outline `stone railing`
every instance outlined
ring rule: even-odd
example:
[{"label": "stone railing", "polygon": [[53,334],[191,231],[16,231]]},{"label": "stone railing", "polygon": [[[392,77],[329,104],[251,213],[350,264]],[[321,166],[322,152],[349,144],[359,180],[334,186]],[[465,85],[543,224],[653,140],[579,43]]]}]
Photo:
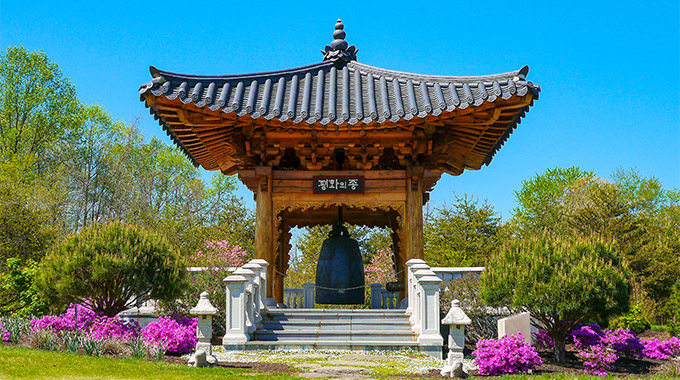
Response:
[{"label": "stone railing", "polygon": [[374,283],[370,285],[371,289],[371,301],[370,305],[371,309],[396,309],[399,307],[398,292],[393,292],[383,288],[383,285],[379,283]]},{"label": "stone railing", "polygon": [[315,294],[314,292],[315,286],[312,282],[303,284],[303,289],[288,288],[284,289],[284,304],[289,308],[301,308],[310,309],[314,308],[315,302]]},{"label": "stone railing", "polygon": [[269,264],[263,259],[254,259],[236,270],[224,279],[226,290],[226,330],[223,340],[223,345],[240,346],[246,343],[251,337],[262,317],[262,312],[265,308],[267,281],[267,268]]},{"label": "stone railing", "polygon": [[406,262],[408,303],[406,311],[413,330],[418,336],[418,341],[420,345],[433,346],[439,346],[443,345],[443,339],[440,333],[440,312],[439,297],[440,285],[442,281],[423,260],[417,259],[412,259]]}]

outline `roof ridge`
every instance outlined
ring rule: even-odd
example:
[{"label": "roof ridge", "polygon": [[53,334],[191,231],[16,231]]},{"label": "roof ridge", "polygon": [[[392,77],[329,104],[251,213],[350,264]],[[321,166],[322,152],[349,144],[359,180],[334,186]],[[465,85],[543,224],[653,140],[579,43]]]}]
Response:
[{"label": "roof ridge", "polygon": [[411,77],[411,79],[415,79],[419,78],[424,79],[432,79],[450,83],[458,81],[462,83],[479,82],[492,80],[505,79],[517,77],[518,80],[525,80],[529,70],[528,66],[524,66],[518,70],[502,73],[477,76],[458,76],[436,75],[416,73],[382,68],[355,61],[347,65],[351,68],[355,66],[360,69],[371,71],[376,74],[390,74],[395,77]]},{"label": "roof ridge", "polygon": [[165,76],[165,75],[177,78],[204,80],[214,79],[215,80],[236,80],[255,77],[276,76],[294,75],[305,71],[333,66],[332,62],[324,61],[317,63],[288,69],[250,73],[219,75],[199,75],[178,73],[162,70],[160,70],[153,66],[149,66],[149,71],[154,78],[158,76]]}]

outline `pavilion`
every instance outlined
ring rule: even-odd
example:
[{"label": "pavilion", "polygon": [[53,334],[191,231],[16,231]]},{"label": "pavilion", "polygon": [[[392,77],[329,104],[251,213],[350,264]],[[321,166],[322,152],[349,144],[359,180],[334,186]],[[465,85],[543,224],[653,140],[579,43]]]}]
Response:
[{"label": "pavilion", "polygon": [[152,81],[140,87],[141,99],[168,135],[194,165],[229,175],[235,174],[254,194],[256,205],[255,257],[269,262],[266,295],[282,302],[284,277],[288,266],[291,227],[330,224],[336,219],[338,205],[344,207],[344,220],[350,224],[391,228],[395,251],[395,266],[400,273],[409,259],[423,259],[423,222],[422,207],[428,200],[429,194],[442,174],[459,175],[466,169],[477,170],[489,164],[539,96],[540,87],[527,80],[528,66],[507,73],[479,76],[434,76],[390,70],[358,62],[357,49],[346,42],[343,24],[338,19],[331,44],[323,50],[323,60],[306,66],[262,73],[212,76],[174,73],[150,67]]}]

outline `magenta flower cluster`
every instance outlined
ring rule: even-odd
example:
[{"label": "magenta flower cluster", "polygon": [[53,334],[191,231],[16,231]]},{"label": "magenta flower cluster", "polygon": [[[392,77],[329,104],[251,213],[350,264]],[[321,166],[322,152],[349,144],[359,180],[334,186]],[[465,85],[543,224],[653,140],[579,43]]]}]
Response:
[{"label": "magenta flower cluster", "polygon": [[676,337],[672,337],[668,340],[664,341],[660,341],[656,338],[644,339],[640,342],[644,345],[644,354],[645,356],[653,359],[662,360],[668,359],[674,357],[680,357],[680,338]]},{"label": "magenta flower cluster", "polygon": [[157,322],[152,322],[142,330],[142,339],[148,345],[155,345],[161,347],[170,353],[182,354],[191,352],[195,347],[198,340],[196,336],[197,318],[183,318],[175,315],[171,317],[160,317]]},{"label": "magenta flower cluster", "polygon": [[586,348],[580,349],[576,355],[584,361],[584,372],[594,374],[600,376],[607,376],[607,371],[614,369],[614,364],[619,358],[612,348],[602,344],[597,344]]},{"label": "magenta flower cluster", "polygon": [[247,251],[237,245],[233,245],[227,240],[218,240],[214,241],[206,241],[204,244],[204,250],[198,250],[194,256],[190,260],[195,265],[211,267],[238,267],[244,265],[247,255]]},{"label": "magenta flower cluster", "polygon": [[554,343],[552,339],[546,332],[542,330],[538,330],[537,332],[532,334],[533,336],[533,342],[535,346],[539,349],[544,350],[552,350],[554,347]]},{"label": "magenta flower cluster", "polygon": [[606,330],[599,344],[612,348],[619,357],[626,357],[634,359],[642,359],[644,355],[643,353],[644,347],[635,333],[628,329],[617,329],[613,331]]},{"label": "magenta flower cluster", "polygon": [[600,326],[596,324],[592,324],[588,325],[582,326],[572,331],[567,338],[574,342],[575,347],[581,349],[593,346],[599,344],[600,341],[604,333]]},{"label": "magenta flower cluster", "polygon": [[475,357],[474,362],[479,368],[480,375],[497,375],[501,374],[526,372],[542,364],[542,362],[535,348],[525,342],[521,332],[516,335],[507,335],[498,340],[484,339],[477,342],[477,349],[471,354]]},{"label": "magenta flower cluster", "polygon": [[89,329],[90,337],[97,340],[101,340],[113,338],[118,339],[123,341],[127,341],[139,335],[139,326],[137,322],[133,320],[131,321],[123,321],[117,317],[112,317],[100,316],[94,320]]},{"label": "magenta flower cluster", "polygon": [[0,335],[2,338],[1,340],[4,342],[10,342],[11,340],[11,336],[10,332],[6,329],[4,327],[1,321],[0,324]]},{"label": "magenta flower cluster", "polygon": [[[47,316],[37,319],[32,319],[30,323],[32,329],[49,329],[57,333],[76,330],[76,324],[78,331],[87,331],[97,317],[97,314],[88,308],[82,305],[74,305],[72,304],[65,313],[57,316]],[[77,317],[77,324],[76,321],[76,315]]]},{"label": "magenta flower cluster", "polygon": [[576,355],[584,361],[584,372],[595,374],[601,376],[606,376],[608,371],[614,368],[614,363],[621,357],[627,357],[635,359],[642,359],[644,347],[640,340],[633,331],[626,329],[607,330],[603,331],[596,323],[591,325],[583,326],[573,331],[570,336],[578,350]]}]

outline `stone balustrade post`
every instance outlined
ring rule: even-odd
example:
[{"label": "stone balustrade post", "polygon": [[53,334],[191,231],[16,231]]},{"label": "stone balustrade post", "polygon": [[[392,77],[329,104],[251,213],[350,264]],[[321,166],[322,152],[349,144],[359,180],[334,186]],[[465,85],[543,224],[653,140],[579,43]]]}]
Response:
[{"label": "stone balustrade post", "polygon": [[[409,319],[416,334],[420,334],[422,325],[422,316],[424,312],[423,307],[423,291],[420,279],[424,277],[434,275],[427,265],[427,268],[418,269],[414,271],[413,275],[414,283],[414,294],[413,313],[410,319]],[[425,264],[417,264],[413,266],[418,267],[425,266]]]},{"label": "stone balustrade post", "polygon": [[261,294],[262,290],[261,279],[261,275],[262,267],[256,263],[250,262],[241,267],[244,269],[248,269],[254,272],[253,283],[253,310],[254,326],[262,320],[261,309]]},{"label": "stone balustrade post", "polygon": [[371,291],[371,293],[370,298],[371,296],[370,307],[372,309],[382,309],[382,293],[381,295],[382,284],[378,283],[374,283],[370,285]]},{"label": "stone balustrade post", "polygon": [[196,306],[190,310],[190,314],[198,316],[197,330],[196,334],[198,339],[195,349],[189,360],[189,364],[198,367],[202,367],[207,365],[214,366],[217,364],[217,360],[212,354],[212,322],[213,316],[217,314],[218,310],[211,303],[209,299],[209,293],[205,292],[200,294],[200,298]]},{"label": "stone balustrade post", "polygon": [[260,259],[253,259],[248,262],[251,263],[257,264],[261,266],[260,277],[260,298],[258,308],[263,311],[265,307],[265,301],[267,297],[267,293],[268,269],[269,264],[266,260]]},{"label": "stone balustrade post", "polygon": [[232,273],[235,275],[241,275],[247,279],[245,297],[245,306],[246,316],[245,320],[246,324],[246,334],[249,338],[251,333],[255,331],[256,326],[255,321],[254,311],[255,307],[254,296],[254,285],[255,287],[254,280],[255,274],[252,270],[241,267]]},{"label": "stone balustrade post", "polygon": [[303,287],[304,309],[312,309],[314,308],[315,298],[315,284],[311,283],[305,283],[304,282]]},{"label": "stone balustrade post", "polygon": [[[439,296],[441,280],[432,271],[428,271],[429,273],[418,279],[421,289],[421,295],[420,300],[421,304],[420,325],[420,335],[417,341],[422,345],[437,345],[441,347],[443,340],[440,333],[440,311]],[[438,355],[441,357],[441,350]]]},{"label": "stone balustrade post", "polygon": [[411,316],[413,312],[413,302],[414,298],[412,295],[415,290],[413,273],[414,271],[413,266],[417,264],[426,264],[425,260],[417,259],[411,259],[406,262],[407,286],[407,295],[406,293],[407,300],[407,304],[406,315]]},{"label": "stone balustrade post", "polygon": [[246,328],[246,320],[247,316],[246,307],[246,290],[248,279],[244,276],[232,274],[224,279],[226,290],[226,313],[225,317],[226,323],[226,330],[223,339],[223,345],[228,346],[243,346],[248,340]]},{"label": "stone balustrade post", "polygon": [[449,330],[448,343],[449,351],[446,364],[441,371],[441,376],[460,377],[467,377],[463,367],[463,362],[464,356],[463,351],[465,343],[465,326],[470,325],[471,321],[460,306],[459,300],[453,300],[449,311],[445,317],[441,320],[441,324],[449,325]]},{"label": "stone balustrade post", "polygon": [[[420,271],[430,271],[430,266],[424,263],[417,262],[411,265],[410,269],[412,277],[412,282],[409,291],[409,293],[413,294],[413,297],[409,296],[409,302],[411,305],[411,310],[409,318],[409,321],[412,326],[419,326],[419,323],[417,321],[419,313],[419,307],[420,303],[418,299],[420,292],[420,286],[417,280],[419,278],[415,275]],[[426,272],[420,272],[421,277]]]}]

